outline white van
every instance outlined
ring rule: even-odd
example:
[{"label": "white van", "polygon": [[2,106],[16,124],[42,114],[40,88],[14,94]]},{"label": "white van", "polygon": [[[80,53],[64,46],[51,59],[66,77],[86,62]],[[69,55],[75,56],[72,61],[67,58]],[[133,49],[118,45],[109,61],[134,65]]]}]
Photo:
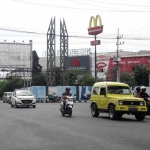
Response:
[{"label": "white van", "polygon": [[9,97],[12,96],[12,92],[4,92],[3,97],[3,103],[8,103]]}]

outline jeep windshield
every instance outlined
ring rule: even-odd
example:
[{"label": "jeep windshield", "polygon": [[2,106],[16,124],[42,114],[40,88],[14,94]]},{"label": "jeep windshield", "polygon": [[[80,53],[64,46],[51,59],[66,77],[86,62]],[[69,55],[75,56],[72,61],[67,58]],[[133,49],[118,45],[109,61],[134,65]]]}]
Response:
[{"label": "jeep windshield", "polygon": [[108,94],[132,94],[130,89],[128,88],[130,87],[124,86],[108,86]]}]

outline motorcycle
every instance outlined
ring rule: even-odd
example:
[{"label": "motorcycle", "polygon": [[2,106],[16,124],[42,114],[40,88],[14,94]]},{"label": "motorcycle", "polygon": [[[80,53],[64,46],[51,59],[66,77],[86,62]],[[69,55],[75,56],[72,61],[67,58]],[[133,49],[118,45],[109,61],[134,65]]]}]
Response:
[{"label": "motorcycle", "polygon": [[[72,116],[73,102],[73,97],[71,96],[64,96],[66,97],[62,97],[60,110],[62,114],[62,116],[65,116],[65,114],[69,114],[68,115],[70,118]],[[62,107],[64,107],[63,104],[64,106],[63,101],[65,101],[66,105],[65,103],[65,108]]]},{"label": "motorcycle", "polygon": [[146,115],[150,115],[150,97],[145,98],[143,99],[146,101],[146,105],[148,109],[148,110],[146,114]]}]

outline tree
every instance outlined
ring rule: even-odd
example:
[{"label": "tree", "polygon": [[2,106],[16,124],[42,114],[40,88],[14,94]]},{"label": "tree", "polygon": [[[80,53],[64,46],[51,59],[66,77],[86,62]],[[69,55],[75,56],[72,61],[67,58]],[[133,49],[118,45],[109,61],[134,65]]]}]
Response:
[{"label": "tree", "polygon": [[136,83],[132,75],[133,74],[131,74],[127,72],[124,72],[120,74],[120,81],[127,84],[131,86],[135,86],[136,84]]},{"label": "tree", "polygon": [[109,79],[109,80],[113,81],[117,81],[117,68],[115,67],[111,69],[107,74],[107,75]]},{"label": "tree", "polygon": [[32,78],[32,85],[35,86],[46,86],[46,75],[44,73],[40,73],[36,75]]},{"label": "tree", "polygon": [[78,85],[81,86],[91,86],[96,82],[105,81],[102,79],[98,79],[100,78],[95,79],[95,77],[94,77],[89,73],[78,70],[75,71],[70,73],[70,79],[69,77],[70,84],[68,85],[74,85],[75,84],[75,80],[78,80]]},{"label": "tree", "polygon": [[79,79],[81,77],[86,73],[80,70],[74,70],[68,73],[68,78],[69,82],[68,82],[70,86],[73,85],[75,85],[75,80]]},{"label": "tree", "polygon": [[142,65],[139,65],[135,67],[134,70],[134,78],[137,84],[137,85],[141,85],[148,86],[149,84],[149,71],[146,66]]},{"label": "tree", "polygon": [[0,95],[2,96],[4,92],[10,92],[8,91],[12,92],[16,89],[19,89],[23,87],[23,80],[19,78],[12,78],[12,79],[0,82]]}]

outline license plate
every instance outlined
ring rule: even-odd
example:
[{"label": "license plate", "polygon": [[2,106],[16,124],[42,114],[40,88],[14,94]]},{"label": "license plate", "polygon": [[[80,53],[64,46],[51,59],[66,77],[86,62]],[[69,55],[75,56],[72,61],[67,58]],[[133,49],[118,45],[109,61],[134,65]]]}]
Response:
[{"label": "license plate", "polygon": [[129,107],[128,110],[131,111],[138,111],[138,108],[134,107]]}]

